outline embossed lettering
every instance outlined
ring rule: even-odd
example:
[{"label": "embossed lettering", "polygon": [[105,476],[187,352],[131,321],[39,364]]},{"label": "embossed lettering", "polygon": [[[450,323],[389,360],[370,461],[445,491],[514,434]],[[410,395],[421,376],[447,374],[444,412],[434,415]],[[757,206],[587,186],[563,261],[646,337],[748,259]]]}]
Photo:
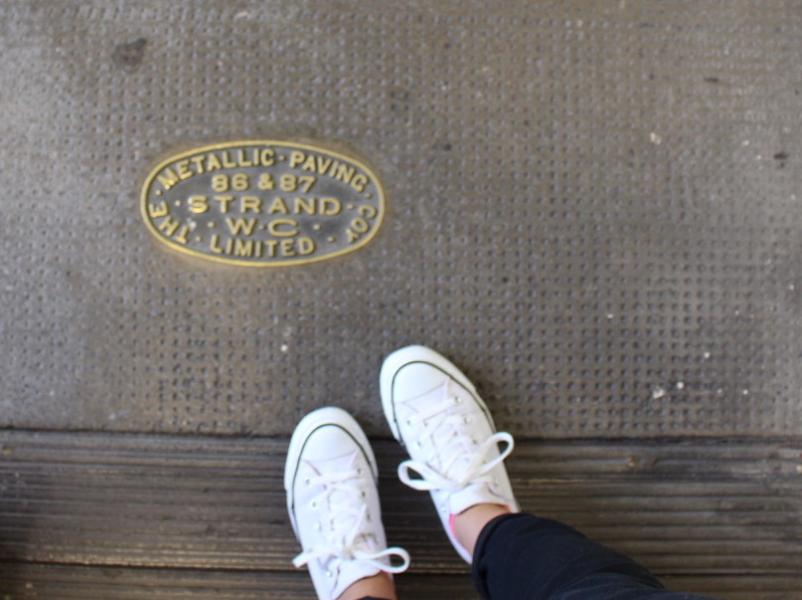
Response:
[{"label": "embossed lettering", "polygon": [[146,178],[141,195],[141,214],[151,234],[175,251],[221,263],[245,266],[271,266],[294,265],[326,259],[357,250],[372,239],[382,222],[385,210],[383,190],[379,181],[369,167],[357,160],[312,144],[266,140],[217,143],[180,152],[160,162]]}]

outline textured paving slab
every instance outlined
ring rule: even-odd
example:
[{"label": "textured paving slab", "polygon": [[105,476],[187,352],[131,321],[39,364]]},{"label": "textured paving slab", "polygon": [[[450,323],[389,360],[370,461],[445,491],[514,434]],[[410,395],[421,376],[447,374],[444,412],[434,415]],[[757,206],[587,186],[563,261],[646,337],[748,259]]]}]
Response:
[{"label": "textured paving slab", "polygon": [[[802,228],[800,160],[802,11],[794,0],[727,0],[700,2],[409,2],[3,2],[0,8],[0,254],[0,424],[19,427],[214,433],[286,433],[304,411],[331,401],[355,412],[371,433],[386,432],[378,406],[376,374],[383,354],[406,342],[425,342],[452,356],[480,384],[502,427],[532,436],[796,435],[802,426],[801,371]],[[388,216],[377,238],[365,249],[336,261],[271,273],[214,267],[174,255],[151,240],[137,212],[138,186],[157,157],[188,145],[241,137],[294,137],[318,141],[368,160],[387,186]]]}]

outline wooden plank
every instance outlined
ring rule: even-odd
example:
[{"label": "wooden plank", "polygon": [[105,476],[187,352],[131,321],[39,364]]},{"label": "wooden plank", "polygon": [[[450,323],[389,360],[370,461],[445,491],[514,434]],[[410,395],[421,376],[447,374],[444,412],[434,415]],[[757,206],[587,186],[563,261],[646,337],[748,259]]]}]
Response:
[{"label": "wooden plank", "polygon": [[[47,565],[27,563],[0,564],[0,590],[13,600],[32,599],[86,600],[91,599],[116,600],[177,600],[181,599],[204,600],[311,600],[316,598],[306,572],[231,571],[104,567],[90,567],[74,565]],[[711,575],[707,576],[672,576],[663,579],[670,589],[713,596],[722,600],[784,600],[802,597],[802,576]],[[400,597],[421,600],[440,600],[447,597],[465,599],[478,598],[467,576],[407,573],[397,577],[396,582]]]},{"label": "wooden plank", "polygon": [[[20,432],[0,432],[0,559],[48,563],[195,569],[285,571],[298,549],[287,520],[281,478],[286,438],[239,439],[112,434]],[[510,463],[514,486],[524,509],[573,524],[591,537],[638,558],[658,574],[793,574],[802,572],[802,442],[754,442],[551,442],[521,441]],[[444,540],[427,496],[404,488],[394,477],[394,468],[404,454],[394,441],[380,439],[374,444],[382,470],[382,497],[389,540],[411,550],[417,573],[464,573],[465,568]]]},{"label": "wooden plank", "polygon": [[[46,565],[26,563],[14,563],[0,565],[0,588],[6,595],[1,597],[15,600],[28,599],[89,600],[171,600],[175,599],[210,600],[311,600],[316,598],[310,581],[305,571],[280,572],[258,571],[232,571],[99,567],[89,567],[73,565]],[[401,596],[418,600],[439,600],[445,597],[476,598],[468,577],[406,574],[396,579],[397,588]]]},{"label": "wooden plank", "polygon": [[802,598],[802,575],[798,574],[781,576],[777,575],[731,574],[724,576],[689,575],[663,576],[662,581],[670,590],[686,591],[723,600],[793,600]]},{"label": "wooden plank", "polygon": [[[27,563],[5,563],[0,566],[0,588],[7,599],[108,600],[184,600],[252,600],[311,600],[315,598],[309,578],[305,572],[231,571],[106,567],[91,567],[75,565],[47,565]],[[802,597],[802,576],[708,575],[704,576],[671,576],[662,579],[669,589],[706,595],[724,600],[786,600]],[[400,597],[421,600],[441,600],[445,598],[479,598],[466,575],[454,575],[406,573],[395,578]]]}]

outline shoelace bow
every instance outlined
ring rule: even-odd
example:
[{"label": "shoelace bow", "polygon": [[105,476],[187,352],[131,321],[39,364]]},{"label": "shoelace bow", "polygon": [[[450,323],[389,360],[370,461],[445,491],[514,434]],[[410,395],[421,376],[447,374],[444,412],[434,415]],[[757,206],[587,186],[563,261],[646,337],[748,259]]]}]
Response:
[{"label": "shoelace bow", "polygon": [[[405,549],[398,547],[390,547],[375,553],[363,549],[365,538],[361,531],[367,512],[367,506],[357,482],[362,478],[361,470],[351,470],[319,475],[310,479],[309,485],[322,485],[324,491],[311,501],[317,503],[324,502],[329,505],[332,517],[330,521],[331,527],[328,533],[323,529],[323,536],[326,542],[316,547],[304,550],[293,559],[293,565],[299,568],[314,560],[332,558],[341,561],[358,561],[388,573],[400,573],[407,569],[410,563],[410,557]],[[393,566],[389,559],[394,556],[400,558],[403,563]],[[341,526],[351,520],[347,517],[353,517],[353,525],[346,529]],[[383,562],[384,557],[389,560]],[[329,576],[333,574],[329,569]]]},{"label": "shoelace bow", "polygon": [[[398,475],[402,482],[411,488],[422,491],[443,490],[454,493],[462,490],[471,482],[488,473],[512,452],[514,445],[513,437],[507,432],[496,432],[480,443],[475,440],[466,439],[463,429],[472,410],[470,405],[459,410],[460,397],[450,391],[450,380],[443,383],[443,396],[439,402],[410,418],[409,424],[421,426],[425,429],[419,437],[428,436],[435,453],[439,458],[440,468],[432,467],[432,457],[425,461],[408,459],[398,466]],[[492,448],[498,451],[498,443],[506,443],[506,448],[491,459],[485,460]],[[465,468],[455,469],[458,462],[466,462]],[[417,473],[419,477],[412,478],[411,472]],[[456,470],[456,475],[452,474],[451,470]]]}]

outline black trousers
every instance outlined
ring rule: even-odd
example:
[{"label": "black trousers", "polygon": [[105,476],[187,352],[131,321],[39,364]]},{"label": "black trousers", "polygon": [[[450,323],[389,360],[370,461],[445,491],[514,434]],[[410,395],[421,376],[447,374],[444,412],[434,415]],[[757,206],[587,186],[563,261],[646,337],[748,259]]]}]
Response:
[{"label": "black trousers", "polygon": [[633,560],[606,547],[591,541],[577,531],[561,523],[523,513],[499,516],[487,524],[480,534],[474,552],[472,571],[473,583],[483,598],[497,600],[699,600],[701,596],[667,591],[657,579]]},{"label": "black trousers", "polygon": [[561,523],[523,513],[499,516],[488,523],[481,532],[474,550],[472,573],[473,583],[483,598],[491,600],[704,600],[701,596],[667,591],[658,580],[643,567],[627,557],[588,539],[577,531]]}]

